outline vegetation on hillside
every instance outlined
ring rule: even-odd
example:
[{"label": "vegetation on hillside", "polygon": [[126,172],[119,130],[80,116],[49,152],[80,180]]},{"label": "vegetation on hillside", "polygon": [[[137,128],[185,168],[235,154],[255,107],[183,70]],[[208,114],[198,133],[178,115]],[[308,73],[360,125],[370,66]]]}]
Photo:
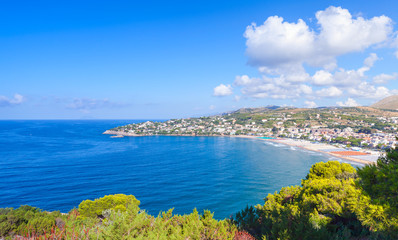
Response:
[{"label": "vegetation on hillside", "polygon": [[234,220],[239,229],[247,231],[259,239],[304,239],[398,239],[398,160],[398,150],[389,150],[386,155],[378,160],[377,164],[364,166],[356,171],[350,164],[334,162],[318,163],[312,166],[309,173],[299,186],[286,187],[275,193],[267,196],[264,205],[247,208],[238,213]]},{"label": "vegetation on hillside", "polygon": [[92,201],[88,200],[82,202],[77,209],[72,210],[69,214],[61,215],[59,212],[51,213],[44,212],[36,208],[25,206],[15,209],[8,208],[1,210],[0,224],[1,228],[0,236],[4,236],[8,239],[30,239],[33,237],[41,237],[41,239],[217,239],[221,240],[228,239],[234,239],[236,233],[236,227],[228,220],[217,221],[213,218],[213,214],[209,211],[205,211],[201,215],[195,209],[191,214],[185,215],[173,215],[173,209],[161,213],[156,217],[149,215],[138,207],[140,203],[134,196],[130,195],[117,194],[115,195],[109,195]]},{"label": "vegetation on hillside", "polygon": [[134,196],[119,194],[106,196],[95,200],[86,200],[66,215],[59,212],[46,212],[30,206],[22,206],[17,209],[8,208],[0,209],[0,237],[7,239],[266,239],[270,240],[299,239],[398,239],[398,150],[391,149],[377,163],[355,170],[351,165],[334,161],[318,163],[312,166],[306,178],[302,180],[301,186],[284,187],[278,192],[268,195],[264,204],[242,210],[231,220],[215,220],[209,210],[200,214],[195,210],[189,215],[173,215],[173,210],[162,212],[157,216],[152,216],[139,208],[140,203]]}]

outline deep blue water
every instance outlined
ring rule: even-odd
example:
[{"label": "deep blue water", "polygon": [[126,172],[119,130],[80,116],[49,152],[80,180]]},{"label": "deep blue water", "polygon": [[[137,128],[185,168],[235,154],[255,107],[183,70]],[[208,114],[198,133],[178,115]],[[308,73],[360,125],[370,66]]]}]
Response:
[{"label": "deep blue water", "polygon": [[221,137],[175,137],[163,136],[112,138],[108,135],[101,135],[104,130],[138,121],[130,120],[98,120],[38,121],[0,121],[0,207],[16,207],[26,204],[38,207],[48,211],[57,210],[67,212],[85,199],[93,199],[110,194],[122,193],[135,195],[141,202],[141,208],[154,215],[174,207],[174,213],[182,214],[191,212],[195,207],[200,211],[207,208],[214,212],[216,218],[228,217],[248,205],[261,204],[268,193],[272,193],[284,186],[300,184],[301,179],[305,177],[311,165],[317,162],[328,160],[327,156],[295,149],[288,146],[277,146],[264,140]]}]

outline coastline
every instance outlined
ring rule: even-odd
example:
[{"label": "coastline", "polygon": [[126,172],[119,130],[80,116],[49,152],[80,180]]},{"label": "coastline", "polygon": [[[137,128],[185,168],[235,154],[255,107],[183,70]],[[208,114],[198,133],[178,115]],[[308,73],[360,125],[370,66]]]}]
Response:
[{"label": "coastline", "polygon": [[115,136],[110,136],[111,138],[130,137],[136,137],[165,136],[185,137],[229,137],[246,138],[250,138],[254,139],[258,138],[258,136],[240,135],[202,135],[182,134],[169,134],[165,135],[159,134],[154,135],[153,133],[152,135],[146,134],[139,134],[129,133],[117,131],[110,130],[107,130],[101,134],[109,135],[113,135]]},{"label": "coastline", "polygon": [[[309,141],[304,140],[286,139],[261,139],[263,140],[286,145],[296,147],[310,151],[317,152],[348,161],[366,165],[367,164],[372,164],[376,162],[374,161],[370,161],[356,158],[348,156],[342,156],[338,154],[333,153],[333,152],[337,152],[342,149],[340,149],[332,145],[324,143],[315,144]],[[334,151],[322,151],[322,149],[325,150],[325,149],[332,150],[336,150]],[[374,156],[376,160],[379,156],[374,155]]]},{"label": "coastline", "polygon": [[[239,138],[256,139],[278,143],[303,149],[314,152],[318,152],[324,154],[347,161],[365,165],[375,163],[375,160],[365,160],[348,156],[343,156],[338,154],[332,152],[338,152],[342,150],[347,151],[344,149],[338,148],[330,144],[322,143],[315,144],[309,141],[305,140],[300,140],[285,138],[265,139],[258,136],[240,135],[195,135],[181,134],[159,135],[145,135],[129,133],[117,131],[110,130],[106,130],[103,134],[114,135],[110,137],[112,138],[133,137],[158,136],[169,136],[192,137],[228,137]],[[321,151],[326,149],[329,150],[335,150],[333,151]],[[374,155],[374,158],[376,159],[379,157]]]}]

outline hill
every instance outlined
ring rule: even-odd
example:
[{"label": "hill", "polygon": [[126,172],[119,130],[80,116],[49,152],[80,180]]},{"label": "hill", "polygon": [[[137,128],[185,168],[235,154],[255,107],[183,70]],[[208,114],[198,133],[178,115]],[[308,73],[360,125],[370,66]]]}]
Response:
[{"label": "hill", "polygon": [[265,113],[273,110],[280,109],[286,109],[279,106],[273,105],[269,105],[269,106],[254,108],[241,108],[237,110],[226,112],[217,115],[239,114],[240,113],[244,114],[245,113],[251,114],[258,113]]},{"label": "hill", "polygon": [[394,110],[398,110],[398,95],[395,95],[387,97],[372,105],[370,107],[374,108],[385,109]]}]

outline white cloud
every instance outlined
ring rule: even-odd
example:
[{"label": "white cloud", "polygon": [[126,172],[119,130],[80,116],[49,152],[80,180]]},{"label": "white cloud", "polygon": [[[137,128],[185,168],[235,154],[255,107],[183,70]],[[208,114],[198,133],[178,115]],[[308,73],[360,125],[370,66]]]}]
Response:
[{"label": "white cloud", "polygon": [[246,44],[247,48],[246,53],[249,57],[249,63],[253,65],[274,67],[280,65],[301,62],[301,60],[306,58],[313,50],[313,44],[315,40],[315,36],[303,20],[299,19],[297,23],[292,23],[284,22],[282,17],[274,16],[268,18],[262,25],[258,26],[254,23],[246,28],[244,35],[247,40]]},{"label": "white cloud", "polygon": [[240,76],[236,76],[235,78],[234,85],[238,86],[242,86],[256,84],[260,83],[264,81],[264,79],[262,80],[259,78],[251,78],[247,75],[244,75]]},{"label": "white cloud", "polygon": [[[363,66],[357,69],[345,69],[337,65],[337,57],[354,52],[362,52],[371,47],[391,46],[392,38],[397,36],[393,32],[392,19],[383,15],[366,19],[362,17],[353,17],[347,9],[332,6],[315,14],[317,27],[312,29],[301,18],[294,22],[287,22],[282,17],[276,16],[268,17],[260,26],[254,23],[247,27],[244,34],[246,41],[246,52],[249,64],[258,68],[261,77],[249,77],[248,75],[236,76],[233,86],[241,88],[242,97],[261,98],[290,99],[305,98],[310,101],[322,97],[336,98],[342,96],[368,98],[378,98],[384,94],[392,94],[394,90],[390,91],[384,87],[374,87],[368,80],[367,72],[374,66],[375,62],[382,59],[373,51],[363,62]],[[372,83],[381,84],[394,78],[382,74],[374,77]],[[223,88],[228,95],[232,95],[232,88],[222,84]],[[308,74],[306,68],[316,71],[313,75]],[[324,87],[314,91],[313,88]],[[395,44],[398,48],[398,37]]]},{"label": "white cloud", "polygon": [[298,87],[299,92],[304,94],[307,95],[312,94],[312,88],[310,86],[303,84]]},{"label": "white cloud", "polygon": [[287,81],[285,76],[281,76],[277,78],[269,78],[265,77],[261,78],[251,78],[246,75],[238,76],[235,78],[234,85],[242,88],[241,91],[243,95],[254,98],[272,98],[276,99],[297,98],[302,96],[306,96],[312,94],[312,90],[311,86],[297,82],[292,83],[292,82]]},{"label": "white cloud", "polygon": [[380,60],[380,59],[377,55],[376,53],[372,53],[364,60],[364,64],[365,66],[370,68],[373,67],[374,63],[378,60]]},{"label": "white cloud", "polygon": [[217,107],[214,105],[210,105],[209,108],[211,110],[213,110]]},{"label": "white cloud", "polygon": [[365,72],[369,71],[372,66],[373,68],[374,63],[378,60],[380,60],[376,54],[375,53],[371,53],[364,61],[364,66],[357,70],[358,74],[362,77],[364,76]]},{"label": "white cloud", "polygon": [[330,85],[334,83],[333,75],[330,72],[322,70],[320,70],[316,72],[312,77],[313,84],[316,85],[322,86],[323,85]]},{"label": "white cloud", "polygon": [[342,95],[343,93],[339,88],[332,86],[333,87],[325,88],[324,88],[320,90],[316,91],[316,94],[320,97],[338,97]]},{"label": "white cloud", "polygon": [[337,105],[341,107],[352,107],[361,106],[354,100],[355,99],[349,98],[344,102],[336,102]]},{"label": "white cloud", "polygon": [[334,7],[332,6],[323,11],[319,11],[316,13],[316,17],[320,26],[320,30],[318,46],[320,46],[322,52],[332,56],[336,56],[352,52],[362,51],[363,50],[374,44],[380,43],[387,40],[393,29],[392,26],[392,20],[385,16],[374,17],[368,20],[361,17],[353,18],[349,11],[340,7]]},{"label": "white cloud", "polygon": [[312,77],[311,83],[317,86],[330,86],[332,85],[344,88],[357,86],[363,82],[367,77],[365,74],[373,66],[375,61],[379,60],[378,56],[374,53],[371,53],[364,61],[364,66],[356,70],[352,69],[353,70],[347,70],[340,68],[333,73],[329,71],[321,70],[317,71]]},{"label": "white cloud", "polygon": [[335,72],[333,77],[334,79],[334,85],[342,87],[353,86],[357,85],[360,83],[361,83],[363,75],[359,70],[346,70],[342,68],[341,68],[336,72]]},{"label": "white cloud", "polygon": [[[299,81],[290,79],[294,74],[287,73],[271,78],[265,75],[260,78],[252,78],[246,75],[238,76],[235,78],[234,85],[242,88],[241,93],[249,97],[258,98],[292,99],[302,97],[312,100],[315,96],[319,97],[336,98],[342,96],[345,91],[348,93],[348,96],[365,98],[379,98],[386,94],[392,94],[389,90],[384,87],[376,87],[366,81],[367,77],[365,74],[374,64],[379,58],[376,53],[371,53],[364,61],[364,65],[358,69],[347,70],[340,68],[332,72],[324,70],[318,70],[311,78],[305,72],[301,72],[300,67],[297,71],[296,79],[304,79]],[[374,81],[379,82],[383,80],[398,78],[398,75],[384,75],[375,76]],[[327,87],[316,91],[314,96],[311,85],[303,83],[308,82],[316,86],[325,86]]]},{"label": "white cloud", "polygon": [[233,93],[233,89],[231,85],[227,85],[221,84],[220,85],[214,88],[213,95],[216,96],[225,96],[232,95]]},{"label": "white cloud", "polygon": [[374,17],[370,19],[365,19],[361,17],[353,18],[347,9],[332,6],[323,11],[318,11],[316,14],[317,23],[320,29],[318,33],[310,29],[306,23],[301,19],[294,23],[285,22],[282,17],[274,16],[268,18],[262,25],[258,26],[254,23],[247,28],[243,36],[247,39],[246,43],[247,47],[246,54],[248,55],[250,64],[255,66],[264,67],[271,69],[282,69],[289,68],[289,65],[301,65],[305,63],[315,66],[324,66],[330,69],[335,65],[335,57],[348,53],[361,51],[373,45],[386,41],[392,32],[392,20],[385,16]]},{"label": "white cloud", "polygon": [[304,103],[306,108],[317,108],[318,107],[316,103],[313,101],[305,101]]},{"label": "white cloud", "polygon": [[395,73],[391,74],[391,75],[383,73],[373,77],[373,83],[378,84],[384,84],[388,82],[389,81],[398,79],[398,73]]},{"label": "white cloud", "polygon": [[352,96],[360,97],[364,98],[373,99],[379,99],[387,97],[391,95],[396,94],[396,90],[391,90],[391,91],[385,87],[381,86],[380,87],[376,87],[367,82],[363,82],[356,87],[350,88],[348,89],[348,93]]},{"label": "white cloud", "polygon": [[0,96],[0,107],[13,106],[18,105],[25,101],[25,97],[19,94],[14,94],[14,97],[12,98],[11,99],[4,96]]}]

